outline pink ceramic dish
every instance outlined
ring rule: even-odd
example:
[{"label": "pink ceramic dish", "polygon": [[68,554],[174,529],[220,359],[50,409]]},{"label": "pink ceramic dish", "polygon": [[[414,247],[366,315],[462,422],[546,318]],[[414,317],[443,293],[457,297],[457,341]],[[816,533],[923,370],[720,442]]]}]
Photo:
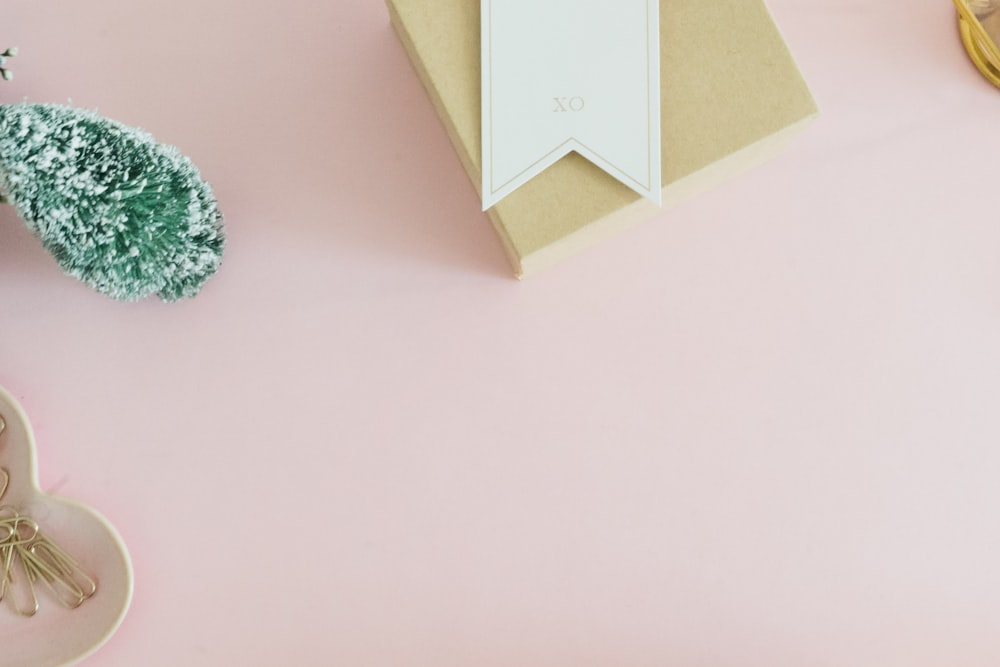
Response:
[{"label": "pink ceramic dish", "polygon": [[[48,538],[74,558],[82,571],[96,582],[96,592],[76,608],[70,609],[60,603],[43,583],[35,583],[38,611],[31,617],[20,615],[14,608],[15,597],[11,590],[24,593],[25,573],[16,569],[8,582],[6,599],[0,601],[0,667],[53,667],[73,664],[91,654],[106,642],[119,626],[130,604],[133,588],[133,575],[129,557],[121,538],[107,521],[87,506],[72,500],[46,494],[39,489],[35,463],[34,439],[29,422],[18,403],[0,387],[0,416],[5,424],[0,436],[0,466],[10,478],[0,502],[6,513],[14,512],[23,517],[29,517]],[[4,475],[0,474],[0,491],[3,490]],[[0,541],[0,554],[7,555]],[[0,560],[0,574],[5,570]]]}]

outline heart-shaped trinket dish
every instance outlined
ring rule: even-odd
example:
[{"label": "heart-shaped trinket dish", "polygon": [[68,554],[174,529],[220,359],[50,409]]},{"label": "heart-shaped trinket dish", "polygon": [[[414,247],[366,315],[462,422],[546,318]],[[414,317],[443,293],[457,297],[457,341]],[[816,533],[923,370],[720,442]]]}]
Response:
[{"label": "heart-shaped trinket dish", "polygon": [[35,444],[29,421],[15,399],[0,387],[0,565],[0,667],[55,667],[73,664],[92,654],[116,632],[132,600],[133,576],[128,552],[114,528],[94,510],[76,501],[44,493],[39,489],[35,460]]}]

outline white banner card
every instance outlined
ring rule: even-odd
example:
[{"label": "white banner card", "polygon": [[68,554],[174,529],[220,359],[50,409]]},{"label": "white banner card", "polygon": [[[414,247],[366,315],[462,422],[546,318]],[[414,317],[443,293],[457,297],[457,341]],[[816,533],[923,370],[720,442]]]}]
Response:
[{"label": "white banner card", "polygon": [[574,150],[641,195],[659,204],[661,199],[660,141],[659,0],[481,0],[482,50],[483,208],[487,209]]}]

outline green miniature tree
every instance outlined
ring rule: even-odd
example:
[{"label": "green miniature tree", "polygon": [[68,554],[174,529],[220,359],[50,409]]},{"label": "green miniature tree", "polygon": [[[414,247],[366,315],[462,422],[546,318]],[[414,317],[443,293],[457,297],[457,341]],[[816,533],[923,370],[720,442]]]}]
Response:
[{"label": "green miniature tree", "polygon": [[133,301],[155,293],[167,302],[195,295],[220,264],[224,241],[221,218],[213,193],[192,162],[173,147],[161,144],[147,133],[99,116],[93,112],[55,104],[0,105],[0,201],[9,201],[65,271],[113,298]]}]

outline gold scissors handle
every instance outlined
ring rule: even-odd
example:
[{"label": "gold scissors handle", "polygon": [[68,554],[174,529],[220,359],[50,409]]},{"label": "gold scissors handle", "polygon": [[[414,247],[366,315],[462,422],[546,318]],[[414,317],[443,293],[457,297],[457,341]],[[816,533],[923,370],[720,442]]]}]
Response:
[{"label": "gold scissors handle", "polygon": [[[1000,14],[1000,0],[953,0],[959,15],[959,29],[961,37],[970,58],[977,68],[993,85],[1000,87]],[[988,30],[984,21],[989,21],[994,30]]]}]

